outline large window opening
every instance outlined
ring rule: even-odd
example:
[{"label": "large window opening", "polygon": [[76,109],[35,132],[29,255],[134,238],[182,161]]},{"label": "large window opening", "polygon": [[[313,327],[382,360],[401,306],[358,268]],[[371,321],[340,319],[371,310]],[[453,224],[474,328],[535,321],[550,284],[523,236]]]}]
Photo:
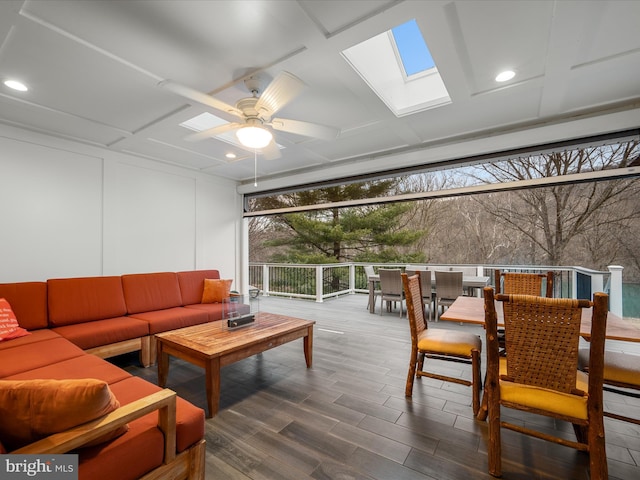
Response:
[{"label": "large window opening", "polygon": [[246,199],[250,221],[250,261],[299,263],[378,262],[481,264],[575,265],[601,270],[612,264],[625,266],[625,281],[640,282],[640,148],[637,135],[555,149],[542,149],[512,156],[459,161],[457,167],[395,173],[379,178],[361,179],[258,195]]}]

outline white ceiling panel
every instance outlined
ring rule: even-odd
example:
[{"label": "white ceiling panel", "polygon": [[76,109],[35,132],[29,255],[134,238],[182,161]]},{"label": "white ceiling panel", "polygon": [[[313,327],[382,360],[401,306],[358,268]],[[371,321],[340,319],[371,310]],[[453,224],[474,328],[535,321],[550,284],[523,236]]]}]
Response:
[{"label": "white ceiling panel", "polygon": [[[150,0],[142,1],[0,0],[0,81],[15,77],[29,84],[29,92],[16,92],[0,83],[0,122],[188,168],[252,185],[255,171],[252,153],[215,138],[189,143],[183,138],[190,133],[180,123],[205,111],[229,120],[237,118],[158,86],[159,81],[170,79],[232,105],[251,94],[243,80],[252,75],[259,76],[259,93],[284,70],[299,78],[308,86],[274,116],[332,126],[342,133],[332,141],[274,131],[276,141],[285,147],[276,160],[258,159],[258,175],[285,184],[303,171],[306,181],[325,180],[345,172],[367,173],[403,161],[397,150],[426,150],[415,158],[439,158],[459,151],[450,146],[467,138],[491,138],[484,148],[499,150],[513,143],[513,132],[544,142],[544,125],[554,125],[553,137],[575,136],[577,132],[607,133],[613,124],[627,128],[640,128],[640,37],[637,33],[640,1],[546,1],[378,0],[338,1],[310,0]],[[346,61],[342,51],[415,17],[453,102],[449,105],[397,118]],[[505,66],[514,69],[517,77],[501,85],[493,78]],[[239,157],[233,162],[224,157],[230,151]],[[429,155],[427,149],[438,149],[438,155]],[[619,113],[620,122],[610,120]]]}]

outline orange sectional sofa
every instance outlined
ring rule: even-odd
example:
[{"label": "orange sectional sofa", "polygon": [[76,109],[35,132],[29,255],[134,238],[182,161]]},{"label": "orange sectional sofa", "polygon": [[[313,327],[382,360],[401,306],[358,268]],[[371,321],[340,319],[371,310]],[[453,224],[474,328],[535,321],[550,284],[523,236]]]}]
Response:
[{"label": "orange sectional sofa", "polygon": [[[30,335],[0,342],[0,382],[42,379],[66,380],[91,378],[106,382],[120,405],[118,409],[102,418],[75,430],[63,432],[9,453],[65,453],[71,451],[79,454],[79,478],[88,480],[153,478],[162,479],[204,478],[204,411],[177,396],[173,392],[134,376],[103,359],[115,355],[139,350],[142,364],[149,365],[154,359],[154,334],[186,326],[223,319],[223,304],[200,304],[204,287],[204,279],[220,277],[217,270],[133,274],[117,276],[52,279],[42,282],[28,282],[0,284],[0,297],[8,301],[21,327],[29,331]],[[121,427],[128,423],[128,431],[115,439],[91,447],[77,448],[104,431]]]}]

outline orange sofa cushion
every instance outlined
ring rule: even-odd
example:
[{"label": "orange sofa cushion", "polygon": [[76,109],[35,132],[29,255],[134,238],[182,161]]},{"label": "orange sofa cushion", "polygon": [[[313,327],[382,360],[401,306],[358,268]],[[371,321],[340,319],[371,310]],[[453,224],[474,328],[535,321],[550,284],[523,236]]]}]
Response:
[{"label": "orange sofa cushion", "polygon": [[95,277],[52,279],[47,280],[48,294],[49,325],[55,327],[111,318],[123,316],[127,313],[121,280],[120,276],[108,276],[104,277]]},{"label": "orange sofa cushion", "polygon": [[[56,380],[0,380],[0,416],[3,420],[0,424],[0,439],[7,450],[11,451],[51,435],[98,418],[117,409],[120,405],[106,382],[94,379]],[[101,443],[124,433],[126,428],[111,432],[92,444]]]},{"label": "orange sofa cushion", "polygon": [[176,307],[167,309],[132,314],[131,318],[142,320],[148,323],[149,329],[149,333],[153,334],[208,322],[208,317],[207,312],[200,311],[183,307]]},{"label": "orange sofa cushion", "polygon": [[122,282],[127,311],[130,314],[159,310],[182,306],[182,301],[176,272],[161,272],[159,273],[135,274],[122,275]]},{"label": "orange sofa cushion", "polygon": [[0,342],[7,341],[28,335],[30,333],[25,329],[19,326],[18,321],[8,301],[4,298],[0,298]]},{"label": "orange sofa cushion", "polygon": [[47,379],[63,380],[68,379],[83,379],[88,377],[103,381],[109,385],[133,376],[125,370],[103,359],[93,355],[86,354],[81,356],[58,362],[38,368],[12,375],[4,378],[4,380],[24,380]]},{"label": "orange sofa cushion", "polygon": [[219,279],[220,275],[218,270],[196,270],[192,271],[188,271],[178,272],[177,275],[180,289],[183,305],[200,304],[204,289],[204,279]]},{"label": "orange sofa cushion", "polygon": [[30,330],[45,328],[48,326],[47,320],[48,316],[47,309],[47,284],[44,282],[20,282],[18,283],[10,283],[0,284],[0,297],[5,298],[11,305],[21,327]]},{"label": "orange sofa cushion", "polygon": [[204,304],[198,303],[196,304],[186,305],[185,308],[203,311],[207,313],[208,317],[208,321],[217,321],[223,319],[224,315],[224,311],[225,305],[222,303],[212,303]]},{"label": "orange sofa cushion", "polygon": [[[14,348],[8,348],[0,349],[0,379],[12,375],[48,365],[72,358],[86,355],[84,351],[67,340],[58,336],[59,337],[41,341],[23,344]],[[17,339],[16,342],[23,339]]]},{"label": "orange sofa cushion", "polygon": [[162,465],[164,455],[163,434],[157,427],[157,412],[155,416],[156,424],[152,425],[148,422],[143,422],[135,420],[129,423],[129,431],[112,441],[95,446],[83,448],[76,452],[79,456],[78,479],[136,480],[142,477],[147,473]]},{"label": "orange sofa cushion", "polygon": [[122,341],[143,337],[149,335],[149,327],[147,322],[129,317],[118,317],[108,319],[53,328],[52,330],[71,341],[76,345],[85,350],[96,347],[116,343]]},{"label": "orange sofa cushion", "polygon": [[0,342],[0,351],[7,348],[13,348],[21,346],[28,344],[56,338],[60,338],[60,335],[49,329],[40,329],[38,330],[34,330],[30,332],[31,334],[27,336],[14,339],[10,342]]},{"label": "orange sofa cushion", "polygon": [[[203,409],[195,406],[182,398],[178,396],[176,406],[176,451],[181,452],[198,442],[204,437],[204,432],[205,418]],[[133,376],[111,385],[110,386],[111,390],[119,401],[121,405],[127,405],[133,401],[161,390],[158,386],[138,377]],[[142,422],[150,426],[156,427],[158,419],[157,413],[152,413],[130,423],[132,425],[137,422]]]},{"label": "orange sofa cushion", "polygon": [[201,303],[220,303],[229,298],[232,281],[231,279],[204,279],[204,288]]}]

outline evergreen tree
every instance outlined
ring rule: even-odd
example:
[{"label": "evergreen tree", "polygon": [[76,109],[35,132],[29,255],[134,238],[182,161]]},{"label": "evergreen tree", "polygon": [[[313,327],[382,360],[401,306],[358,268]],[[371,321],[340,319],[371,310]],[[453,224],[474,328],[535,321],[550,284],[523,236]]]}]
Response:
[{"label": "evergreen tree", "polygon": [[[410,204],[391,204],[336,208],[278,215],[271,218],[275,233],[271,239],[264,242],[265,246],[281,248],[269,260],[277,262],[304,263],[328,263],[353,261],[386,262],[423,262],[423,253],[403,252],[416,243],[423,234],[422,230],[417,230],[405,225],[406,215],[411,209]],[[320,204],[384,196],[394,190],[397,184],[395,180],[343,185],[259,199],[256,206],[266,209]]]}]

